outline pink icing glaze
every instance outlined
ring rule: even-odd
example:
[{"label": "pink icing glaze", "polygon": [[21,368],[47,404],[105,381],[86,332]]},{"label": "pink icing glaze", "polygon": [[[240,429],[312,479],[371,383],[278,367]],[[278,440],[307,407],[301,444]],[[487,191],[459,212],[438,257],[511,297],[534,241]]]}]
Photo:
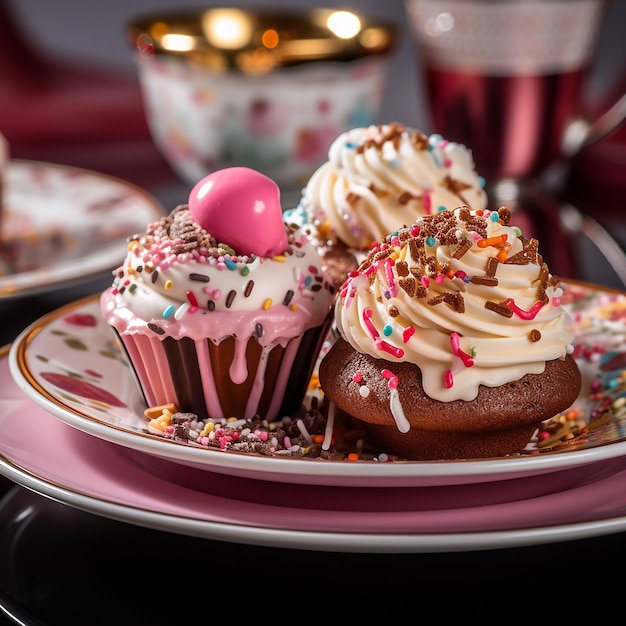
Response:
[{"label": "pink icing glaze", "polygon": [[240,255],[257,255],[261,257],[272,257],[282,254],[288,247],[280,201],[280,190],[274,181],[253,169],[242,167],[233,167],[216,171],[202,179],[193,188],[189,197],[189,208],[191,217],[220,242],[229,245]]}]

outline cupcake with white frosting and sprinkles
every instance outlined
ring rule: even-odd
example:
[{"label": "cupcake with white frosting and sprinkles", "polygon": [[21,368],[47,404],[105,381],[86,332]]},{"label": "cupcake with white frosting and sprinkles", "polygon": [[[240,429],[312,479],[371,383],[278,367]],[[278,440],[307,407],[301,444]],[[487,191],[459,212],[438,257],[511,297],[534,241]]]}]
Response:
[{"label": "cupcake with white frosting and sprinkles", "polygon": [[194,413],[200,418],[250,418],[256,416],[269,420],[298,412],[330,324],[334,291],[319,255],[300,229],[283,221],[279,190],[272,180],[250,168],[236,167],[214,172],[196,184],[187,201],[159,221],[148,226],[145,233],[130,237],[126,260],[114,273],[113,285],[101,295],[101,314],[116,332],[134,370],[148,407],[173,405],[176,411]]},{"label": "cupcake with white frosting and sprinkles", "polygon": [[438,134],[427,135],[420,131],[397,122],[384,124],[353,128],[339,135],[330,146],[327,161],[314,172],[304,188],[298,206],[285,212],[289,219],[306,226],[312,238],[329,263],[345,279],[349,270],[354,269],[371,245],[402,225],[410,225],[421,216],[436,213],[444,208],[465,205],[476,210],[488,208],[484,179],[477,173],[471,152],[466,146],[447,140]]},{"label": "cupcake with white frosting and sprinkles", "polygon": [[538,240],[524,237],[519,229],[510,224],[510,210],[505,206],[496,211],[471,210],[464,206],[422,217],[409,226],[398,229],[373,246],[357,271],[352,272],[338,296],[334,312],[339,337],[319,364],[320,387],[332,404],[362,422],[373,440],[385,451],[407,458],[421,460],[498,457],[522,451],[542,422],[571,407],[581,390],[581,374],[572,355],[574,335],[567,312],[559,303],[563,290],[538,252]]}]

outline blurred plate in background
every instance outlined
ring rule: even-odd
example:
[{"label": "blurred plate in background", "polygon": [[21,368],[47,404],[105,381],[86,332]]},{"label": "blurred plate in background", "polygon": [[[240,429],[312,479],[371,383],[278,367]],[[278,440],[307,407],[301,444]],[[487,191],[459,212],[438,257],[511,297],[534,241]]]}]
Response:
[{"label": "blurred plate in background", "polygon": [[120,179],[83,169],[34,161],[14,160],[9,162],[4,179],[2,237],[0,241],[0,300],[28,295],[53,289],[89,278],[113,269],[123,260],[126,251],[125,244],[127,237],[140,230],[163,214],[164,210],[160,203],[146,191]]}]

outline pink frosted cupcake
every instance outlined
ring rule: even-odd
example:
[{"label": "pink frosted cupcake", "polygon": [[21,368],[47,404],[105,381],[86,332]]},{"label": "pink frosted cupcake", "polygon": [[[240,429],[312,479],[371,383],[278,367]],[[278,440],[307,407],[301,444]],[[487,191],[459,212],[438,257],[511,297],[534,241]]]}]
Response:
[{"label": "pink frosted cupcake", "polygon": [[173,403],[179,411],[196,413],[201,419],[230,417],[249,418],[257,415],[270,420],[299,410],[317,357],[327,333],[335,291],[316,250],[296,226],[283,223],[278,186],[273,181],[252,169],[238,167],[219,170],[197,183],[190,194],[189,201],[130,239],[126,261],[115,273],[114,283],[101,295],[101,311],[106,321],[115,329],[127,353],[149,407]]}]

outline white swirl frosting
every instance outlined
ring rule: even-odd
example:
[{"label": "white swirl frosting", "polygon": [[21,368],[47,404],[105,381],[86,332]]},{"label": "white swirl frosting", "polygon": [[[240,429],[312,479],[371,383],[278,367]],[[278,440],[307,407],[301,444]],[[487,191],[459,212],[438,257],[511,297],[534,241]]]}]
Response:
[{"label": "white swirl frosting", "polygon": [[429,136],[398,123],[356,128],[339,135],[331,145],[328,160],[312,176],[303,191],[300,207],[309,222],[318,228],[321,238],[331,242],[338,239],[354,250],[366,250],[372,242],[378,241],[397,228],[412,223],[421,215],[436,213],[443,206],[467,205],[475,209],[484,209],[487,205],[484,181],[476,172],[471,152],[462,144],[450,142],[435,134]]},{"label": "white swirl frosting", "polygon": [[546,361],[564,357],[570,350],[574,336],[568,327],[569,318],[559,299],[562,293],[557,276],[553,277],[537,251],[537,240],[524,238],[518,229],[509,225],[510,210],[503,206],[496,212],[471,210],[466,206],[420,218],[414,225],[393,233],[373,247],[359,267],[346,282],[336,303],[335,315],[338,331],[357,351],[387,360],[392,373],[394,362],[412,362],[420,367],[425,392],[431,397],[443,401],[475,399],[480,385],[497,386],[520,378],[529,373],[538,374],[544,371]]},{"label": "white swirl frosting", "polygon": [[254,336],[262,346],[283,342],[325,322],[334,300],[334,288],[322,268],[322,261],[313,246],[299,230],[285,225],[288,247],[283,254],[270,258],[237,255],[229,246],[219,243],[190,217],[187,205],[181,205],[157,223],[148,226],[145,234],[132,236],[124,264],[116,270],[112,287],[103,293],[101,301],[102,312],[106,320],[121,332],[130,334],[167,335],[175,338],[190,337],[196,340],[211,338],[217,342],[228,335],[243,339]]}]

